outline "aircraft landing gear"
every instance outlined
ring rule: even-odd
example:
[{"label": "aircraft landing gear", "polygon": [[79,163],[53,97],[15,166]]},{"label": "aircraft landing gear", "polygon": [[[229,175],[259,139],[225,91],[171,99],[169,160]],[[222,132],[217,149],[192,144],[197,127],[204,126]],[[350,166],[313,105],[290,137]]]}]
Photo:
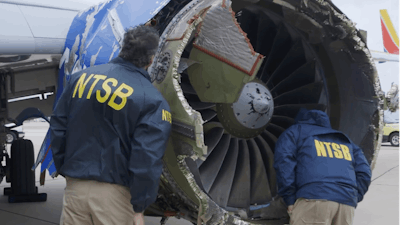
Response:
[{"label": "aircraft landing gear", "polygon": [[27,202],[43,202],[47,200],[47,193],[38,193],[38,189],[35,185],[35,172],[31,170],[31,167],[34,163],[34,151],[32,142],[30,140],[21,139],[13,141],[11,148],[11,153],[10,164],[6,166],[10,168],[10,172],[11,188],[4,188],[4,195],[8,196],[8,203]]}]

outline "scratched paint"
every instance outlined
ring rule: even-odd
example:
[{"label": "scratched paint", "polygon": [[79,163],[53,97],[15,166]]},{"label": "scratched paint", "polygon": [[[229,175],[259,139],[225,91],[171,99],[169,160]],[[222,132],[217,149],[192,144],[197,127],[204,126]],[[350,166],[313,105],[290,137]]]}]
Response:
[{"label": "scratched paint", "polygon": [[114,56],[114,54],[121,48],[116,44],[118,43],[114,42],[113,47],[112,53],[111,53],[109,57],[109,62]]},{"label": "scratched paint", "polygon": [[75,58],[75,54],[77,53],[79,46],[80,38],[78,34],[75,39],[75,41],[73,45],[72,46],[71,52],[69,58],[69,59],[65,66],[65,74],[70,74],[74,65],[76,59]]},{"label": "scratched paint", "polygon": [[91,59],[90,66],[93,66],[94,65],[97,58],[99,54],[101,49],[102,49],[103,45],[102,47],[101,45],[97,53],[96,54],[91,56]]}]

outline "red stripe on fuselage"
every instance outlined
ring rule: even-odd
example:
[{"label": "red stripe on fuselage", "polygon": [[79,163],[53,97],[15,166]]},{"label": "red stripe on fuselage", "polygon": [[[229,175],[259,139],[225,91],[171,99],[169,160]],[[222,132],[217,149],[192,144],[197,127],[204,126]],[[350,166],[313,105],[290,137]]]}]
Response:
[{"label": "red stripe on fuselage", "polygon": [[381,23],[383,39],[383,43],[385,48],[388,52],[388,53],[395,54],[399,55],[399,48],[395,43],[390,34],[383,20],[381,18]]}]

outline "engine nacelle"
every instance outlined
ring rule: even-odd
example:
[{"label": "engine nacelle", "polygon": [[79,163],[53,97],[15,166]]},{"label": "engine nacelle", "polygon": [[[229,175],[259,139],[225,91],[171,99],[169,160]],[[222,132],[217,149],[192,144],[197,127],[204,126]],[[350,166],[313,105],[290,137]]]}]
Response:
[{"label": "engine nacelle", "polygon": [[247,1],[205,0],[190,2],[176,14],[163,31],[160,49],[151,68],[154,84],[163,94],[171,106],[173,121],[173,130],[165,157],[165,166],[162,178],[161,193],[175,210],[188,213],[185,217],[193,222],[199,219],[208,224],[250,224],[255,221],[259,224],[283,224],[289,222],[285,204],[277,192],[276,177],[273,165],[274,146],[281,133],[294,123],[294,118],[301,107],[326,111],[331,119],[332,127],[349,135],[355,143],[362,147],[369,162],[374,166],[381,139],[379,129],[382,125],[380,84],[372,59],[361,35],[352,22],[347,18],[330,2],[312,1],[305,2],[281,1]]}]

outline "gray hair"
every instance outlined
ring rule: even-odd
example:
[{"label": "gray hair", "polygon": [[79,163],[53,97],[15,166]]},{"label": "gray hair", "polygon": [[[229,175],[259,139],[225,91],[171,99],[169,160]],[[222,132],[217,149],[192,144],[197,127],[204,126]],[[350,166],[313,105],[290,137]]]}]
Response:
[{"label": "gray hair", "polygon": [[118,56],[132,63],[139,68],[143,68],[147,66],[151,63],[151,59],[153,55],[157,52],[159,40],[159,35],[156,29],[149,26],[144,25],[140,25],[133,28],[128,29],[124,35],[122,47]]}]

